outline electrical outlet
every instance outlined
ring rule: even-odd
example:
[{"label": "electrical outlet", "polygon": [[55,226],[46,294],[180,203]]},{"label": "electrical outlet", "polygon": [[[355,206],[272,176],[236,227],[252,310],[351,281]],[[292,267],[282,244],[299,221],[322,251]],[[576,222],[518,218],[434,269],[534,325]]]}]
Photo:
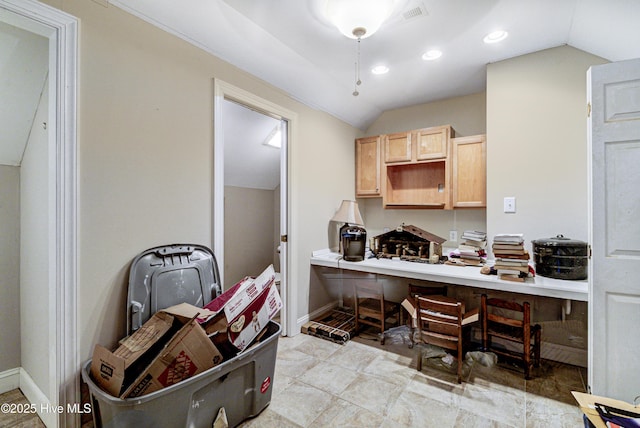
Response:
[{"label": "electrical outlet", "polygon": [[455,230],[451,230],[449,233],[449,241],[453,241],[453,242],[457,241],[457,231]]},{"label": "electrical outlet", "polygon": [[505,197],[504,200],[504,213],[515,213],[516,211],[516,198],[514,197]]}]

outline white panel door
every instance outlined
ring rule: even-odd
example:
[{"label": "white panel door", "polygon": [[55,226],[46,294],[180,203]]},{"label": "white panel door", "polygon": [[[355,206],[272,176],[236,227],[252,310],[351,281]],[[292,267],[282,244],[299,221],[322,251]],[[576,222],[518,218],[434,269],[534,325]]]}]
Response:
[{"label": "white panel door", "polygon": [[589,268],[590,299],[589,304],[589,382],[592,393],[632,402],[640,392],[640,59],[594,66],[588,72],[588,95],[592,110],[589,120],[590,173],[589,214],[590,241],[593,253]]}]

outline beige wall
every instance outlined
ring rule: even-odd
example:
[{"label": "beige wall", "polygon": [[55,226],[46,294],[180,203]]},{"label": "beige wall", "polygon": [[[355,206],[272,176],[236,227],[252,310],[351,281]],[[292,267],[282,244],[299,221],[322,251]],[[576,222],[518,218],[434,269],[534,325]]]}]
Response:
[{"label": "beige wall", "polygon": [[227,289],[246,276],[257,276],[268,266],[273,263],[274,248],[278,246],[274,239],[274,221],[275,216],[274,197],[274,191],[270,190],[243,188],[231,186],[225,186],[225,237],[224,256],[225,264],[224,271],[225,277],[223,282]]},{"label": "beige wall", "polygon": [[293,100],[284,93],[199,49],[116,8],[85,0],[46,0],[48,4],[59,7],[80,19],[78,143],[79,179],[78,299],[79,305],[78,324],[81,359],[89,358],[95,343],[111,346],[125,334],[126,294],[130,261],[140,252],[154,246],[177,242],[194,242],[210,246],[212,241],[213,115],[213,78],[219,78],[298,114],[297,136],[290,144],[290,242],[291,268],[290,285],[298,291],[298,319],[309,311],[309,256],[312,250],[326,246],[326,224],[343,198],[353,198],[353,142],[358,130],[326,114],[313,110]]},{"label": "beige wall", "polygon": [[[475,94],[443,100],[425,104],[392,110],[384,112],[366,131],[366,135],[374,135],[411,130],[426,127],[450,124],[456,132],[456,136],[466,136],[486,133],[486,97],[484,92]],[[383,232],[385,228],[394,228],[403,223],[415,225],[448,240],[450,230],[458,230],[460,235],[466,229],[479,230],[486,230],[486,218],[484,209],[447,210],[425,210],[383,209],[381,197],[369,199],[357,199],[369,237],[375,236]],[[444,245],[457,246],[457,242],[446,242]]]},{"label": "beige wall", "polygon": [[56,298],[55,288],[49,286],[52,282],[49,269],[50,263],[49,250],[54,243],[53,231],[49,223],[49,214],[54,208],[49,205],[54,200],[49,197],[54,188],[49,186],[50,154],[48,131],[41,125],[48,121],[48,84],[45,84],[23,157],[20,169],[20,304],[21,366],[30,376],[42,392],[50,399],[54,398],[50,389],[50,354],[55,348],[51,345],[56,343],[48,322],[42,320],[48,320]]},{"label": "beige wall", "polygon": [[[212,104],[213,78],[219,78],[298,114],[297,132],[290,146],[290,212],[289,249],[291,265],[290,286],[297,290],[299,318],[325,304],[315,297],[323,292],[309,289],[309,254],[328,245],[328,223],[342,200],[354,198],[354,138],[363,134],[346,123],[301,104],[266,83],[112,6],[84,0],[47,0],[46,2],[80,18],[79,155],[79,334],[81,358],[88,358],[95,342],[110,346],[125,334],[125,306],[129,264],[145,248],[175,242],[211,244],[213,155]],[[451,227],[458,229],[487,226],[487,231],[494,234],[503,217],[495,211],[496,199],[505,196],[497,181],[505,179],[500,151],[515,140],[527,155],[552,133],[584,113],[583,103],[559,124],[555,120],[541,132],[498,132],[499,124],[513,120],[510,115],[500,119],[495,96],[486,93],[490,204],[486,219],[484,210],[456,211],[385,211],[373,205],[376,199],[363,202],[363,215],[372,232],[403,222],[412,223],[438,234],[448,233]],[[461,136],[484,132],[485,94],[476,95],[387,112],[367,130],[367,135],[451,123]],[[529,61],[523,72],[542,75],[541,86],[554,81],[555,68]],[[523,168],[529,180],[521,184],[531,193],[556,182],[545,177],[545,186],[536,185],[532,173],[540,163]],[[525,228],[539,212],[513,226],[536,238],[560,232],[532,231]],[[519,212],[515,216],[522,219],[534,197],[517,192]],[[501,62],[490,75],[489,92],[502,80],[510,78],[497,76]],[[541,111],[534,111],[533,127],[539,130]],[[492,132],[503,140],[492,151]],[[548,92],[560,91],[561,98],[568,89],[557,84]],[[575,68],[574,59],[571,54],[562,67]],[[533,94],[538,82],[527,88],[514,90]],[[556,117],[567,113],[558,106],[551,107]],[[574,216],[567,214],[561,224],[570,224]],[[537,107],[548,109],[555,97]],[[584,79],[570,73],[561,79]],[[572,87],[580,82],[567,81],[565,86]],[[586,207],[586,197],[575,202]],[[552,151],[558,143],[554,145],[541,143]],[[578,162],[585,162],[584,153]]]},{"label": "beige wall", "polygon": [[[490,236],[500,233],[524,233],[527,246],[531,251],[531,240],[553,237],[560,234],[587,242],[587,155],[586,112],[586,73],[589,66],[606,62],[600,58],[571,47],[566,46],[538,52],[488,65],[487,71],[487,200],[487,231]],[[503,197],[515,196],[517,213],[503,214]]]},{"label": "beige wall", "polygon": [[20,259],[20,235],[19,231],[20,223],[20,167],[0,165],[0,335],[1,339],[0,352],[0,373],[6,370],[13,369],[20,366],[20,277],[19,263]]}]

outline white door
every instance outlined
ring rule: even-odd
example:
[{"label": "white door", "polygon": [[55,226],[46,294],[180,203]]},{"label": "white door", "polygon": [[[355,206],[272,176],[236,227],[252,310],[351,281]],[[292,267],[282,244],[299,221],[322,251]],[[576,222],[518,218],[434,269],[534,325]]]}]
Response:
[{"label": "white door", "polygon": [[640,59],[594,66],[588,72],[587,92],[592,111],[588,121],[589,126],[590,168],[589,215],[590,240],[593,253],[589,268],[589,383],[592,393],[632,402],[640,393],[640,262]]}]

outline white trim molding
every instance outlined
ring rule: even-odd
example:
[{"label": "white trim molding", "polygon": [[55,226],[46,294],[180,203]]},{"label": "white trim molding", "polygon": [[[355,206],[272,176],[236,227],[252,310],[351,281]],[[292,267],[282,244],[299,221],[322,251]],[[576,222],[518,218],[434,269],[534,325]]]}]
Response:
[{"label": "white trim molding", "polygon": [[28,401],[33,404],[40,418],[47,427],[57,426],[58,422],[56,416],[59,412],[47,411],[53,407],[50,401],[44,393],[37,385],[31,377],[23,368],[19,368],[19,377],[20,389]]},{"label": "white trim molding", "polygon": [[[13,20],[12,24],[24,29],[41,35],[49,39],[49,74],[50,78],[49,133],[52,170],[49,178],[54,200],[49,215],[50,223],[55,226],[55,242],[51,248],[50,259],[53,263],[50,288],[52,292],[47,323],[51,339],[49,346],[52,352],[49,358],[49,375],[50,391],[29,392],[33,398],[41,403],[45,401],[66,407],[68,403],[77,403],[80,399],[80,369],[76,327],[77,319],[77,184],[76,131],[78,28],[77,18],[45,4],[32,0],[0,0],[0,8],[6,10],[0,16],[3,21]],[[63,413],[57,419],[53,413],[50,421],[44,420],[49,427],[79,426],[78,415],[68,415]],[[30,377],[25,373],[25,385],[29,385]]]},{"label": "white trim molding", "polygon": [[213,217],[213,228],[212,245],[218,261],[221,276],[224,283],[224,143],[222,103],[225,99],[232,100],[288,122],[287,154],[287,166],[289,170],[285,177],[287,190],[287,211],[288,229],[280,232],[289,235],[287,247],[281,251],[282,262],[281,271],[282,279],[281,288],[284,305],[284,309],[281,314],[283,335],[297,334],[300,330],[297,324],[297,288],[291,285],[291,278],[298,278],[299,253],[296,249],[296,241],[290,236],[295,219],[291,216],[292,206],[291,177],[291,162],[293,148],[297,139],[298,115],[294,112],[274,103],[219,79],[214,79],[214,105],[213,132],[214,140],[213,205],[212,209]]}]

